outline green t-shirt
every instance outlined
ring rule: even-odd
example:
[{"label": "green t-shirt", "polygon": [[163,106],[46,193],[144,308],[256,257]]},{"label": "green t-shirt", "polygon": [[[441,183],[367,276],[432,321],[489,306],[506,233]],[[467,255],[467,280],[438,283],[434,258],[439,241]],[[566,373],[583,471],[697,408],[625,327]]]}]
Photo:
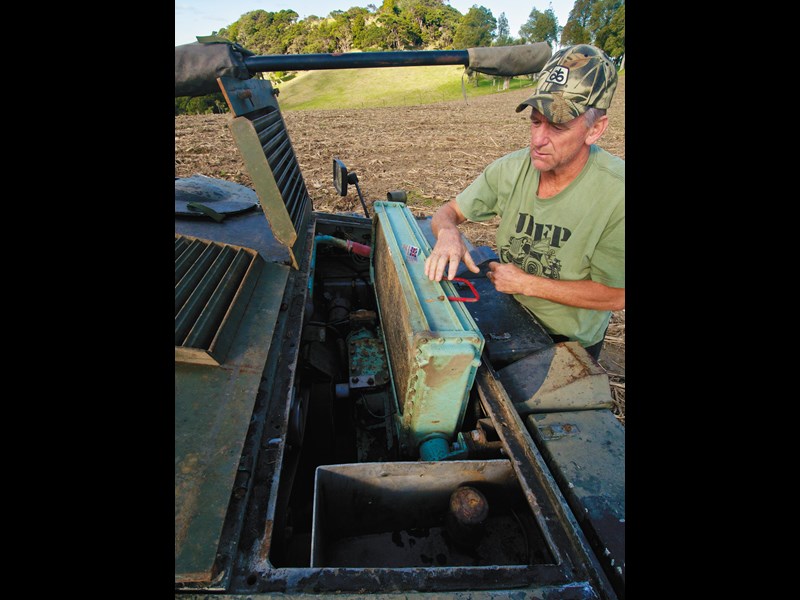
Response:
[{"label": "green t-shirt", "polygon": [[[596,146],[591,146],[589,160],[576,179],[555,196],[544,199],[537,198],[539,172],[531,163],[529,147],[513,152],[491,163],[478,178],[456,197],[457,203],[468,220],[483,221],[497,215],[501,217],[496,242],[501,262],[514,264],[529,273],[561,280],[592,280],[611,287],[624,288],[625,230],[625,161]],[[563,335],[588,347],[602,340],[612,312],[572,307],[533,297],[515,295],[516,299],[534,314],[550,333]]]}]

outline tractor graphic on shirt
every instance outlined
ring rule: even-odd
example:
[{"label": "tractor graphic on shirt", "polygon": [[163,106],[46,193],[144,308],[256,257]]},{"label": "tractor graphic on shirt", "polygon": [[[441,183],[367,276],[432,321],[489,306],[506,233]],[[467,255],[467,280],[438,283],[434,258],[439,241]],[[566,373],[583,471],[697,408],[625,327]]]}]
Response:
[{"label": "tractor graphic on shirt", "polygon": [[550,245],[550,238],[546,237],[532,244],[530,237],[525,236],[521,237],[511,237],[508,244],[500,248],[500,257],[503,262],[515,264],[527,273],[547,277],[553,279],[559,279],[559,275],[561,263],[555,256],[555,250]]}]

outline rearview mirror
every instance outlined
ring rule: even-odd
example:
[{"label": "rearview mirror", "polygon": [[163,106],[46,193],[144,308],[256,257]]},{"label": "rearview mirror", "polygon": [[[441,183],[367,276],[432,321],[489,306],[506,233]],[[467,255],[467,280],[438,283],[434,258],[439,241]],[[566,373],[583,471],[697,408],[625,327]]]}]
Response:
[{"label": "rearview mirror", "polygon": [[348,176],[347,168],[342,161],[336,158],[333,158],[333,176],[334,186],[337,192],[341,196],[347,196]]}]

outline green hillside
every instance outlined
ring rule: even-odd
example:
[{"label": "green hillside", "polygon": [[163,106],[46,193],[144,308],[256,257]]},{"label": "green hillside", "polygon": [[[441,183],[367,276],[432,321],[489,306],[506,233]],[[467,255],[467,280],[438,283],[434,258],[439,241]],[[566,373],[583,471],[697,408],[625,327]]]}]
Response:
[{"label": "green hillside", "polygon": [[[394,67],[311,71],[303,72],[290,81],[276,85],[280,90],[279,100],[282,110],[325,109],[345,109],[427,104],[460,99],[462,95],[462,78],[464,66]],[[464,85],[468,97],[498,92],[502,85],[502,78],[480,75],[478,86],[464,77]],[[532,86],[531,80],[526,77],[513,78],[509,89]]]}]

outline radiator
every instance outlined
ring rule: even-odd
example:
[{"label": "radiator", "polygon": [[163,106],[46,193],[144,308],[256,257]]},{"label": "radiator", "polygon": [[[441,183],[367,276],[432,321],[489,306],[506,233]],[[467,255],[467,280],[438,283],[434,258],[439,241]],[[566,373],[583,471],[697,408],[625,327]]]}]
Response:
[{"label": "radiator", "polygon": [[401,449],[406,456],[435,460],[458,455],[457,435],[463,420],[471,389],[484,345],[484,338],[462,302],[447,300],[461,294],[450,281],[432,282],[424,275],[424,262],[431,249],[409,209],[403,203],[378,201],[373,204],[373,250],[371,258],[371,275],[374,286],[396,402],[396,417]]}]

